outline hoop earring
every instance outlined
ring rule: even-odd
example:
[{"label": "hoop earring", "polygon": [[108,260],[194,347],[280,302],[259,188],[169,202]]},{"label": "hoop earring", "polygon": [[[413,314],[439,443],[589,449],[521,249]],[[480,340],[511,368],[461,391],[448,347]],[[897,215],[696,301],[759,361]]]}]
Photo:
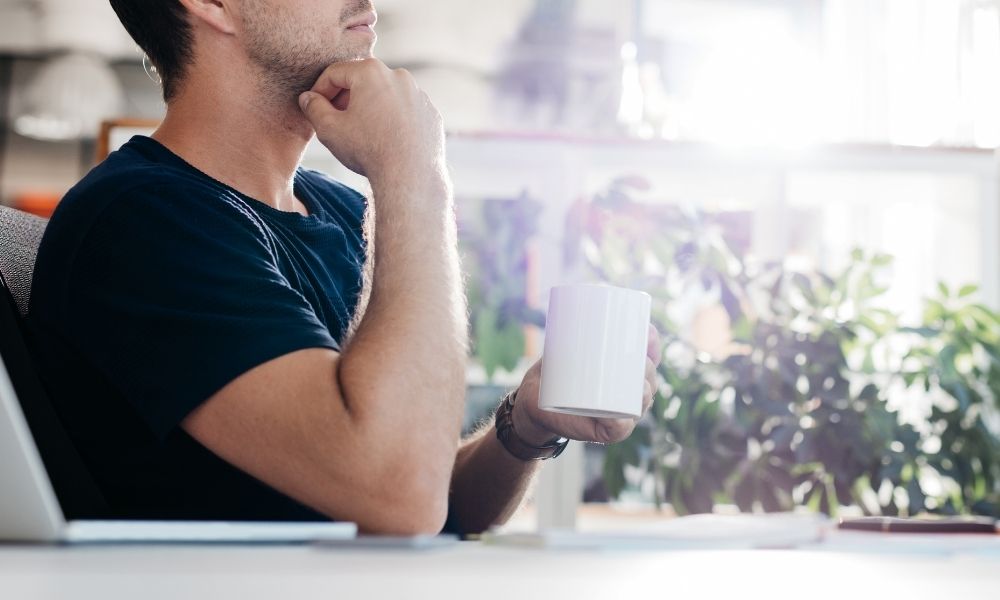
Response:
[{"label": "hoop earring", "polygon": [[158,85],[162,85],[162,79],[157,69],[150,60],[147,54],[143,54],[142,62],[143,68],[149,79]]}]

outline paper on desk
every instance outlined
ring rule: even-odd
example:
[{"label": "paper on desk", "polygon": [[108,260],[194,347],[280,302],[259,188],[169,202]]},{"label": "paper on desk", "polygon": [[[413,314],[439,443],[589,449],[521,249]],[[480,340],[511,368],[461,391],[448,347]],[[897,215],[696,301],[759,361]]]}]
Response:
[{"label": "paper on desk", "polygon": [[661,549],[665,550],[720,549],[792,548],[821,541],[832,524],[826,517],[810,514],[770,514],[766,515],[696,515],[644,523],[638,526],[598,532],[579,532],[563,530],[552,530],[534,533],[522,533],[484,534],[483,541],[488,544],[526,546],[542,548],[577,549]]}]

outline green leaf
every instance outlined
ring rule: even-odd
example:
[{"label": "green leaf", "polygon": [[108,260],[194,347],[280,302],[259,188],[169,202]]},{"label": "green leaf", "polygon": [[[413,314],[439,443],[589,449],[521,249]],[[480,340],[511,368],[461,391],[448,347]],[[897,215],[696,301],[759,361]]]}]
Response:
[{"label": "green leaf", "polygon": [[913,516],[920,513],[924,509],[926,497],[919,483],[918,479],[914,477],[907,483],[906,488],[907,494],[909,498],[908,509],[909,516]]},{"label": "green leaf", "polygon": [[964,286],[959,290],[957,298],[963,298],[969,296],[978,291],[979,287],[974,284],[970,284]]},{"label": "green leaf", "polygon": [[753,326],[749,319],[744,317],[735,322],[732,326],[732,336],[734,341],[748,343],[752,342],[753,336]]},{"label": "green leaf", "polygon": [[942,296],[946,298],[950,298],[950,291],[946,283],[942,282],[938,282],[938,289]]},{"label": "green leaf", "polygon": [[941,302],[934,300],[928,300],[926,306],[923,319],[925,323],[935,323],[942,319],[946,315],[947,311]]},{"label": "green leaf", "polygon": [[966,309],[973,318],[988,329],[990,329],[1000,324],[1000,313],[995,312],[981,304],[975,304],[970,306]]},{"label": "green leaf", "polygon": [[871,262],[873,266],[878,267],[882,267],[890,265],[894,262],[894,258],[891,255],[879,253],[873,257]]},{"label": "green leaf", "polygon": [[885,335],[887,328],[866,315],[863,314],[858,316],[858,322],[865,327],[877,335],[880,336]]},{"label": "green leaf", "polygon": [[944,386],[944,389],[951,395],[959,401],[959,410],[963,413],[969,408],[971,400],[970,399],[970,392],[966,386],[958,382],[957,384]]},{"label": "green leaf", "polygon": [[948,344],[939,352],[939,361],[942,371],[942,378],[949,380],[954,380],[959,377],[955,365],[955,361],[958,354],[958,348],[952,344]]},{"label": "green leaf", "polygon": [[822,498],[822,489],[814,482],[805,498],[805,503],[810,511],[818,513],[820,510],[820,506]]},{"label": "green leaf", "polygon": [[512,371],[524,353],[525,341],[523,328],[518,322],[511,322],[501,328],[499,324],[499,311],[492,307],[482,307],[474,323],[475,355],[481,362],[487,374],[487,378],[491,380],[497,369],[502,368],[508,371]]},{"label": "green leaf", "polygon": [[605,458],[603,466],[603,476],[604,482],[609,494],[613,498],[617,498],[625,488],[626,482],[624,474],[624,462],[619,451],[615,450],[615,446],[608,446],[606,450]]},{"label": "green leaf", "polygon": [[903,333],[913,333],[926,338],[934,338],[940,335],[940,330],[935,328],[927,327],[903,327],[898,330]]},{"label": "green leaf", "polygon": [[866,348],[863,363],[861,368],[864,373],[869,374],[873,374],[875,370],[874,358],[872,352],[872,347]]},{"label": "green leaf", "polygon": [[860,400],[873,401],[877,400],[879,392],[878,386],[870,383],[863,388],[858,397]]}]

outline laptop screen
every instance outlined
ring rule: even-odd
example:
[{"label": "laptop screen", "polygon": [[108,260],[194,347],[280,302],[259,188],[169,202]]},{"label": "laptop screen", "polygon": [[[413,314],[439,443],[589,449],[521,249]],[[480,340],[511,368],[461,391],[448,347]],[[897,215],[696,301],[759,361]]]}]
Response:
[{"label": "laptop screen", "polygon": [[54,541],[59,539],[64,525],[63,515],[16,396],[5,365],[0,359],[0,456],[5,457],[0,463],[0,489],[4,490],[0,497],[0,540],[11,541]]}]

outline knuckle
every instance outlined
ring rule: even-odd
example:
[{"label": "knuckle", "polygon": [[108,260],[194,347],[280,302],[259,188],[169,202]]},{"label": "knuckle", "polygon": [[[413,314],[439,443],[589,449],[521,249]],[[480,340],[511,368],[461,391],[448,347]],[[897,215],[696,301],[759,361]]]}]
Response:
[{"label": "knuckle", "polygon": [[628,437],[632,430],[633,423],[630,421],[616,420],[604,424],[598,429],[597,442],[603,444],[610,444],[619,442]]},{"label": "knuckle", "polygon": [[609,443],[616,443],[620,442],[624,440],[628,437],[632,430],[631,425],[626,426],[622,425],[621,426],[617,426],[613,432],[613,436]]}]

